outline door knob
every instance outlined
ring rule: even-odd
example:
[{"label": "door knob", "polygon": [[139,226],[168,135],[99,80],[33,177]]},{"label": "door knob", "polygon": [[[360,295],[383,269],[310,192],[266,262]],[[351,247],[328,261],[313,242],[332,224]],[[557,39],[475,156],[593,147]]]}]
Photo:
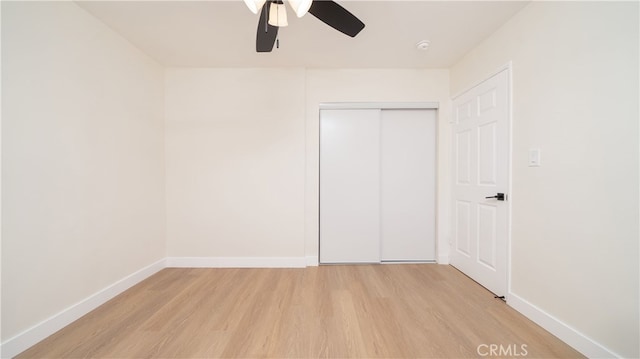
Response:
[{"label": "door knob", "polygon": [[498,193],[494,196],[485,197],[486,199],[495,198],[499,201],[505,201],[506,196],[505,195],[504,193]]}]

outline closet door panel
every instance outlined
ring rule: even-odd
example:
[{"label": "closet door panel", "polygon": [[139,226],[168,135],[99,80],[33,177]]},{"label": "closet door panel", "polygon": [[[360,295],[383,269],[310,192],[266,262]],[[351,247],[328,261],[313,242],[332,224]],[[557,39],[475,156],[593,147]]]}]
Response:
[{"label": "closet door panel", "polygon": [[320,116],[320,263],[371,263],[380,262],[380,110],[372,109],[354,110],[322,110]]},{"label": "closet door panel", "polygon": [[381,114],[381,149],[380,153],[381,173],[380,182],[381,208],[381,261],[426,261],[435,259],[435,179],[436,157],[436,110],[383,110]]}]

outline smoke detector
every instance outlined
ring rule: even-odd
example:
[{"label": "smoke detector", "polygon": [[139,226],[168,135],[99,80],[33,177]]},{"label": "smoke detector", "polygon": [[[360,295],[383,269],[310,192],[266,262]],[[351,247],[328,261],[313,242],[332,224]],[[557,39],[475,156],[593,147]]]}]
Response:
[{"label": "smoke detector", "polygon": [[423,40],[419,42],[416,45],[417,50],[425,51],[428,50],[430,45],[430,41],[428,40]]}]

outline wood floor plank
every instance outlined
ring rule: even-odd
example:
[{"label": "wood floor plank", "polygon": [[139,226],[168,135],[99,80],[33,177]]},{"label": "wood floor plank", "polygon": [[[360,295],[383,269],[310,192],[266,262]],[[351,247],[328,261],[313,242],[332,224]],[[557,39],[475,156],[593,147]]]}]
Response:
[{"label": "wood floor plank", "polygon": [[19,355],[18,358],[393,358],[457,358],[478,357],[477,346],[494,344],[511,347],[513,357],[522,357],[521,347],[525,344],[528,358],[582,358],[579,353],[499,300],[483,288],[452,267],[431,264],[326,266],[297,269],[165,269],[130,289]]}]

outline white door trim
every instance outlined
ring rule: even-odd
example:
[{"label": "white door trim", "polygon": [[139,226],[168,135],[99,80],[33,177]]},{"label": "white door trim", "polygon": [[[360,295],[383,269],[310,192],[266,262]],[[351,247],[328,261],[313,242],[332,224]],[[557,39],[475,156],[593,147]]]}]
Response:
[{"label": "white door trim", "polygon": [[439,102],[331,102],[329,103],[319,103],[319,109],[322,110],[335,109],[339,110],[354,109],[378,109],[382,110],[399,109],[439,109]]},{"label": "white door trim", "polygon": [[[495,71],[492,72],[485,76],[480,80],[476,82],[460,91],[451,97],[451,100],[454,100],[462,95],[498,74],[503,71],[508,71],[509,83],[509,95],[510,93],[509,104],[511,105],[512,93],[512,63],[511,61],[501,66]],[[453,122],[453,118],[452,116],[449,123]],[[511,111],[512,106],[509,107]],[[511,121],[511,118],[508,120]]]},{"label": "white door trim", "polygon": [[[452,109],[449,121],[450,125],[454,123],[453,108],[453,103],[457,98],[495,76],[504,71],[507,73],[508,92],[507,107],[507,117],[508,133],[509,137],[508,142],[508,200],[506,201],[507,209],[507,282],[507,286],[505,295],[505,299],[508,303],[511,292],[512,264],[512,257],[511,253],[512,249],[512,202],[514,197],[513,186],[513,68],[511,60],[480,80],[474,83],[451,97],[451,105]],[[450,170],[450,180],[452,183],[455,179],[455,168],[452,166]],[[449,198],[453,201],[454,195],[454,186],[450,185]],[[451,231],[454,226],[454,216],[449,216],[450,220],[449,227]],[[449,253],[451,253],[452,242],[449,242]],[[454,141],[451,141],[451,146],[454,147]]]}]

